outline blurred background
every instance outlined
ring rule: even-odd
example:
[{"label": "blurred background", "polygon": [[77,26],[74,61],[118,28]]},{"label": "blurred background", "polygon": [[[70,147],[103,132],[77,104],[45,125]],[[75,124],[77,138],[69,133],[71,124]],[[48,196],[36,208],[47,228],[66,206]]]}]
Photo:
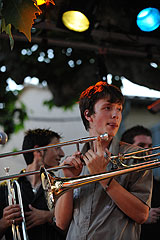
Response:
[{"label": "blurred background", "polygon": [[[31,29],[31,43],[23,33],[12,27],[12,34],[14,41],[14,45],[11,51],[11,43],[7,34],[1,32],[0,37],[0,130],[5,132],[8,136],[8,142],[4,145],[0,145],[1,153],[11,152],[21,150],[25,130],[36,128],[48,128],[61,134],[63,141],[67,141],[89,136],[81,122],[77,101],[81,92],[89,86],[101,80],[115,85],[120,88],[125,97],[125,104],[123,112],[123,120],[117,136],[118,138],[127,129],[138,124],[147,127],[152,131],[153,137],[153,146],[160,145],[160,40],[160,30],[159,26],[160,22],[160,4],[158,0],[148,0],[134,1],[133,5],[129,1],[123,0],[119,1],[113,0],[87,0],[89,1],[56,0],[53,5],[52,1],[43,2],[39,7],[42,13],[36,17]],[[0,176],[5,175],[4,171],[4,167],[10,167],[10,173],[18,173],[25,165],[22,155],[0,158]],[[85,29],[81,29],[82,25],[81,16],[78,20],[78,28],[74,30],[73,25],[76,21],[74,14],[66,15],[70,10],[76,10],[84,13],[88,19],[84,25]],[[154,19],[138,24],[141,19],[140,11],[149,7],[149,11],[142,15],[148,16],[155,11],[150,8],[156,9]],[[69,155],[76,149],[75,145],[64,147],[65,154]],[[29,3],[33,0],[24,0]],[[158,175],[160,169],[156,169]]]}]

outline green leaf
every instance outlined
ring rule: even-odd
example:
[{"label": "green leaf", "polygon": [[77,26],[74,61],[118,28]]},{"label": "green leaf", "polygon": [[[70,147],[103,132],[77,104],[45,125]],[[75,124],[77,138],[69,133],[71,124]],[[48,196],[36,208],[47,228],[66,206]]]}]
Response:
[{"label": "green leaf", "polygon": [[5,23],[5,19],[3,18],[1,21],[1,31],[3,32],[7,32],[5,33],[9,35],[11,50],[12,50],[14,46],[14,41],[11,30],[11,24],[8,24],[6,27]]},{"label": "green leaf", "polygon": [[34,22],[34,19],[36,19],[36,14],[40,14],[41,12],[41,10],[36,5],[34,0],[5,0],[3,3],[2,16],[5,20],[6,25],[7,27],[9,23],[10,24],[12,25],[21,32],[24,33],[28,40],[31,41],[31,29]]},{"label": "green leaf", "polygon": [[0,18],[1,16],[1,12],[3,4],[3,0],[0,0]]}]

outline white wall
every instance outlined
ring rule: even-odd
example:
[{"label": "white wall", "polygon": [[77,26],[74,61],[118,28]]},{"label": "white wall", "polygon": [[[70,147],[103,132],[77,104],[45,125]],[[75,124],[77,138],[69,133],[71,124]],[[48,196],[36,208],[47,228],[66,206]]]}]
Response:
[{"label": "white wall", "polygon": [[156,124],[160,123],[160,113],[154,114],[153,114],[146,109],[148,108],[143,108],[142,106],[136,107],[138,106],[133,108],[132,106],[131,112],[127,115],[125,119],[125,123],[126,129],[127,129],[136,125],[139,124],[150,129],[155,125],[158,125]]},{"label": "white wall", "polygon": [[[17,133],[12,135],[10,141],[3,146],[1,144],[0,149],[1,153],[5,153],[12,152],[16,148],[17,150],[21,150],[23,140],[24,132],[25,130],[37,128],[48,128],[61,134],[62,136],[61,142],[73,140],[88,136],[88,134],[85,130],[82,123],[80,118],[79,109],[77,105],[71,110],[65,111],[61,108],[54,107],[52,110],[49,110],[48,107],[43,105],[43,100],[50,100],[52,96],[50,92],[47,88],[43,88],[31,86],[27,86],[24,90],[20,97],[20,101],[22,101],[26,104],[28,111],[29,119],[25,123],[25,129]],[[19,173],[20,170],[26,166],[21,153],[20,155],[0,158],[0,176],[5,176],[4,167],[10,167],[10,174],[14,173]],[[66,155],[70,155],[72,153],[76,150],[76,144],[68,146],[62,147]],[[39,118],[38,120],[34,120],[33,118]]]}]

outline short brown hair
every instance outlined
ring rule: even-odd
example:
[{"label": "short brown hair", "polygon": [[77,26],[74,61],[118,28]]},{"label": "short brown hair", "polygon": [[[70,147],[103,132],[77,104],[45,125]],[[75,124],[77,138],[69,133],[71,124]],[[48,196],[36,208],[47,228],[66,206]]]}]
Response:
[{"label": "short brown hair", "polygon": [[134,137],[140,135],[150,136],[152,139],[152,134],[150,130],[150,129],[143,127],[145,126],[138,125],[136,126],[135,126],[131,128],[130,128],[123,133],[121,137],[121,141],[126,142],[132,144],[134,143]]},{"label": "short brown hair", "polygon": [[[60,139],[62,137],[57,133],[48,129],[42,129],[38,128],[36,129],[29,129],[29,130],[25,132],[24,141],[23,139],[22,149],[25,150],[32,149],[37,145],[38,147],[42,147],[48,145],[52,140],[54,138]],[[33,157],[33,152],[26,152],[28,153],[23,153],[23,155],[27,165],[31,164],[33,161],[34,155]]]},{"label": "short brown hair", "polygon": [[94,112],[94,107],[96,103],[99,99],[102,99],[107,97],[110,96],[110,102],[113,103],[119,103],[123,104],[124,102],[124,97],[121,92],[120,89],[113,85],[110,85],[105,82],[101,81],[100,81],[96,83],[96,84],[89,87],[84,91],[81,93],[79,101],[79,106],[81,114],[81,117],[86,130],[88,131],[89,127],[89,123],[87,119],[85,118],[84,113],[87,108],[89,111],[89,116],[93,114]]}]

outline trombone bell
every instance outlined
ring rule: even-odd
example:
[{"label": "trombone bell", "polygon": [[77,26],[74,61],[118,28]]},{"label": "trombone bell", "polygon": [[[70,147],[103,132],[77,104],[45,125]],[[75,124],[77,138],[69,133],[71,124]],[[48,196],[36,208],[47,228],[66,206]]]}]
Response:
[{"label": "trombone bell", "polygon": [[63,194],[63,189],[62,191],[63,186],[63,182],[57,177],[55,176],[53,172],[48,173],[46,169],[43,167],[41,167],[40,173],[42,185],[45,195],[45,197],[47,201],[47,203],[49,210],[52,210],[55,205],[55,204],[57,197]]}]

